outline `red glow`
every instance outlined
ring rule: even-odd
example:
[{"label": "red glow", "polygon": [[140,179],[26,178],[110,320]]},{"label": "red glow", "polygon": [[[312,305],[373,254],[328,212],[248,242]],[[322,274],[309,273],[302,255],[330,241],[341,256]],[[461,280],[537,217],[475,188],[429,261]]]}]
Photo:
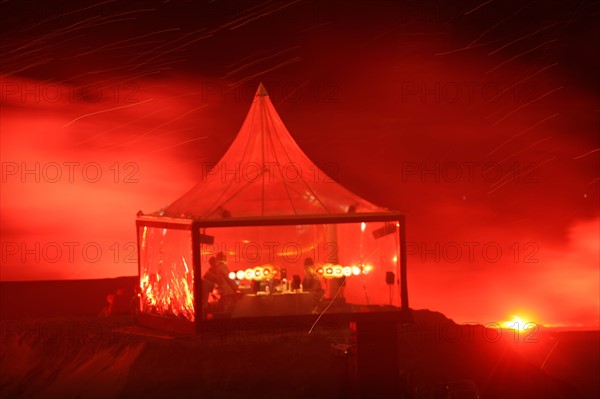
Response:
[{"label": "red glow", "polygon": [[[282,119],[308,157],[352,191],[375,204],[407,213],[410,307],[435,309],[458,321],[484,323],[509,319],[516,309],[526,309],[532,321],[543,325],[598,326],[599,184],[598,100],[595,77],[578,68],[596,69],[586,42],[578,39],[578,24],[553,16],[557,26],[498,50],[505,44],[542,27],[508,21],[488,31],[498,20],[478,17],[485,7],[470,15],[413,20],[370,10],[354,10],[354,18],[335,20],[334,13],[314,16],[309,23],[299,20],[290,25],[296,29],[281,44],[252,23],[229,31],[223,30],[191,47],[150,60],[141,54],[154,54],[152,47],[134,53],[102,53],[102,45],[118,41],[106,31],[85,31],[84,38],[70,37],[67,45],[53,42],[42,25],[37,35],[5,39],[15,47],[43,38],[58,48],[43,49],[44,57],[57,60],[33,69],[27,54],[11,57],[2,71],[2,115],[0,119],[2,172],[1,209],[2,256],[1,281],[116,277],[137,274],[136,232],[133,223],[137,210],[152,212],[168,205],[202,179],[203,163],[215,163],[229,146],[243,122],[259,78],[264,80]],[[94,99],[77,89],[71,97],[68,82],[76,80],[79,88],[100,85],[103,94]],[[485,35],[469,51],[458,51],[485,31]],[[332,266],[319,267],[318,272],[326,276],[335,272]],[[64,94],[54,102],[52,95],[57,87]],[[545,42],[539,51],[519,55]],[[355,277],[358,264],[347,263]],[[363,13],[377,17],[363,22]],[[144,35],[160,28],[135,32]]]}]

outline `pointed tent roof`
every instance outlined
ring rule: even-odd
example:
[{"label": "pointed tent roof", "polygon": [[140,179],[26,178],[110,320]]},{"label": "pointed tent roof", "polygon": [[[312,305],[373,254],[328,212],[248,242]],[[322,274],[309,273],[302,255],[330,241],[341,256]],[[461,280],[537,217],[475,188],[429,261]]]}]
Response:
[{"label": "pointed tent roof", "polygon": [[247,116],[237,136],[220,161],[209,172],[203,170],[202,181],[181,197],[156,214],[163,216],[201,220],[229,217],[293,216],[308,215],[341,214],[351,211],[363,213],[386,212],[384,208],[378,207],[354,194],[330,178],[309,159],[290,135],[276,111],[262,82],[258,88]]}]

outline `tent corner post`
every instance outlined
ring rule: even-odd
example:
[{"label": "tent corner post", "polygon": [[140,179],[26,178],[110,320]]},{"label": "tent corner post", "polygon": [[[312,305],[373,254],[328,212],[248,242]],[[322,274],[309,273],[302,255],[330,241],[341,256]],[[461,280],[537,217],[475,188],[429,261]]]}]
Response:
[{"label": "tent corner post", "polygon": [[[141,253],[140,230],[140,225],[136,220],[136,232],[137,266],[137,287],[141,289]],[[135,309],[139,312],[143,311],[142,310],[142,301],[138,299],[138,309]]]},{"label": "tent corner post", "polygon": [[403,215],[399,217],[400,231],[399,230],[400,237],[400,283],[401,305],[401,309],[404,311],[408,311],[409,307],[408,291],[407,276],[407,255],[406,250],[407,246],[406,239],[406,227],[405,216]]},{"label": "tent corner post", "polygon": [[192,249],[192,259],[193,281],[194,303],[194,329],[197,335],[200,330],[202,318],[202,296],[201,261],[200,227],[197,222],[193,222],[191,226],[192,243],[191,241]]}]

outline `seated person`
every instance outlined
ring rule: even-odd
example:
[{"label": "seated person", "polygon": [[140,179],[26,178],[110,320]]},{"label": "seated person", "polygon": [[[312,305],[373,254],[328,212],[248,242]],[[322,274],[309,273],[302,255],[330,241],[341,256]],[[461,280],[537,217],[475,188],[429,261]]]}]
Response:
[{"label": "seated person", "polygon": [[319,277],[318,273],[316,272],[314,263],[312,258],[306,258],[304,262],[304,266],[305,274],[302,284],[303,291],[310,292],[319,292],[319,293],[323,291]]}]

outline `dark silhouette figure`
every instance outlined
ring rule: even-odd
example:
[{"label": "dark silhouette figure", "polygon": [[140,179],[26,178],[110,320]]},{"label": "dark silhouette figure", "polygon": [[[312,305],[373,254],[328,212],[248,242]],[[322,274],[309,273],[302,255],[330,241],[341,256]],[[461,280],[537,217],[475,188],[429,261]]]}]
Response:
[{"label": "dark silhouette figure", "polygon": [[237,285],[229,276],[230,271],[226,264],[226,258],[224,253],[220,252],[215,256],[209,259],[209,268],[203,277],[202,285],[203,297],[203,305],[206,310],[208,307],[208,299],[210,294],[216,286],[221,296],[218,301],[216,310],[227,313],[231,312],[237,296],[238,289]]},{"label": "dark silhouette figure", "polygon": [[318,273],[316,272],[314,263],[312,258],[306,258],[304,262],[304,267],[305,275],[302,281],[302,285],[303,291],[312,292],[321,292],[322,290],[321,284]]}]

